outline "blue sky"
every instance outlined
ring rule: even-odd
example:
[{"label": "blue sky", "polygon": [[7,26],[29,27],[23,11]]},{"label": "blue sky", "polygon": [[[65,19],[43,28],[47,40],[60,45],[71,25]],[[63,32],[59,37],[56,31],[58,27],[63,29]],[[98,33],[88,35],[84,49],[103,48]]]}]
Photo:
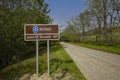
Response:
[{"label": "blue sky", "polygon": [[82,13],[85,9],[86,5],[85,6],[86,0],[45,0],[46,3],[49,4],[50,11],[49,15],[54,19],[54,22],[52,23],[56,24],[66,26],[67,22],[67,20],[68,22],[70,18],[71,20],[71,18],[80,14],[81,11]]}]

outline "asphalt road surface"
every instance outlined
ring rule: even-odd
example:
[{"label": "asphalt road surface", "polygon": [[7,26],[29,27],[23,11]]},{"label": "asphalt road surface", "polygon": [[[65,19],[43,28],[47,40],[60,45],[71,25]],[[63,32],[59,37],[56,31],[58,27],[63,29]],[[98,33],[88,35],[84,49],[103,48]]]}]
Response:
[{"label": "asphalt road surface", "polygon": [[86,48],[74,45],[69,44],[67,43],[61,42],[61,44],[73,60],[76,64],[80,70],[86,78],[88,80],[120,80],[120,55],[110,53],[97,50]]}]

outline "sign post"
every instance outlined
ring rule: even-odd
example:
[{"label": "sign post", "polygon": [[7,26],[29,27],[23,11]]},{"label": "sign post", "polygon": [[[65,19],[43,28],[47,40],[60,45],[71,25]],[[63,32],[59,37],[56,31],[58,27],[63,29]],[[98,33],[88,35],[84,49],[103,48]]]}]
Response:
[{"label": "sign post", "polygon": [[47,57],[48,63],[48,77],[50,72],[49,71],[50,69],[49,68],[50,64],[49,66],[49,59],[50,61],[49,57],[50,59],[49,48],[49,40],[47,40],[47,55],[48,59]]},{"label": "sign post", "polygon": [[36,74],[38,79],[38,73],[39,75],[38,70],[38,65],[39,67],[38,62],[38,51],[39,43],[38,45],[39,40],[47,40],[47,59],[48,65],[47,63],[48,67],[48,77],[50,72],[50,71],[49,67],[50,69],[49,59],[50,61],[49,57],[50,59],[49,52],[49,40],[59,40],[60,36],[59,32],[58,25],[44,24],[25,24],[24,27],[24,40],[27,41],[36,41]]},{"label": "sign post", "polygon": [[38,79],[38,66],[39,68],[38,61],[38,48],[39,44],[38,43],[38,39],[36,42],[36,74]]}]

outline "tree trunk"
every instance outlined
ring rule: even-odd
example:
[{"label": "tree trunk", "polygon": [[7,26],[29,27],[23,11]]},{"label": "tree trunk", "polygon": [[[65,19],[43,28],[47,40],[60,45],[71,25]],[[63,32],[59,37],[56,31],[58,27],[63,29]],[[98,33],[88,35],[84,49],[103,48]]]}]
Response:
[{"label": "tree trunk", "polygon": [[105,41],[107,41],[108,40],[107,35],[107,18],[106,9],[107,11],[106,7],[107,1],[103,1],[103,32],[105,37]]}]

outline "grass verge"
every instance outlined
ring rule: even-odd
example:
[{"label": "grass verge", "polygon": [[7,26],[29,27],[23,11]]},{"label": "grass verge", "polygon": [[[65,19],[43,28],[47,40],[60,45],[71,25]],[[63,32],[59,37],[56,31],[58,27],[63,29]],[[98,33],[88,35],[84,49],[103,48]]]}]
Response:
[{"label": "grass verge", "polygon": [[[62,49],[61,45],[58,45],[51,48],[51,54],[52,52],[51,57],[51,62],[50,60],[51,64],[50,62],[51,68],[50,73],[53,74],[51,73],[55,74],[58,70],[59,71],[63,72],[63,76],[62,74],[63,78],[67,73],[71,73],[70,74],[72,77],[68,79],[67,80],[87,80],[85,78],[79,70],[73,61],[63,48]],[[58,79],[61,80],[65,80],[67,79]]]},{"label": "grass verge", "polygon": [[[50,48],[50,75],[51,77],[56,79],[57,80],[86,80],[85,78],[79,70],[75,64],[71,59],[69,56],[61,46],[62,45],[57,45]],[[17,63],[13,65],[11,65],[1,70],[0,71],[0,80],[19,80],[19,78],[20,78],[26,74],[28,74],[32,75],[36,73],[36,61],[35,61],[36,59],[35,54],[34,56],[19,63]],[[47,72],[47,59],[46,52],[44,51],[41,52],[40,50],[39,57],[39,74],[42,75],[42,74]]]},{"label": "grass verge", "polygon": [[72,43],[70,44],[75,44],[76,45],[85,47],[94,49],[99,50],[100,50],[113,53],[118,54],[120,55],[120,48],[117,48],[109,46],[105,46],[93,44],[81,43]]}]

